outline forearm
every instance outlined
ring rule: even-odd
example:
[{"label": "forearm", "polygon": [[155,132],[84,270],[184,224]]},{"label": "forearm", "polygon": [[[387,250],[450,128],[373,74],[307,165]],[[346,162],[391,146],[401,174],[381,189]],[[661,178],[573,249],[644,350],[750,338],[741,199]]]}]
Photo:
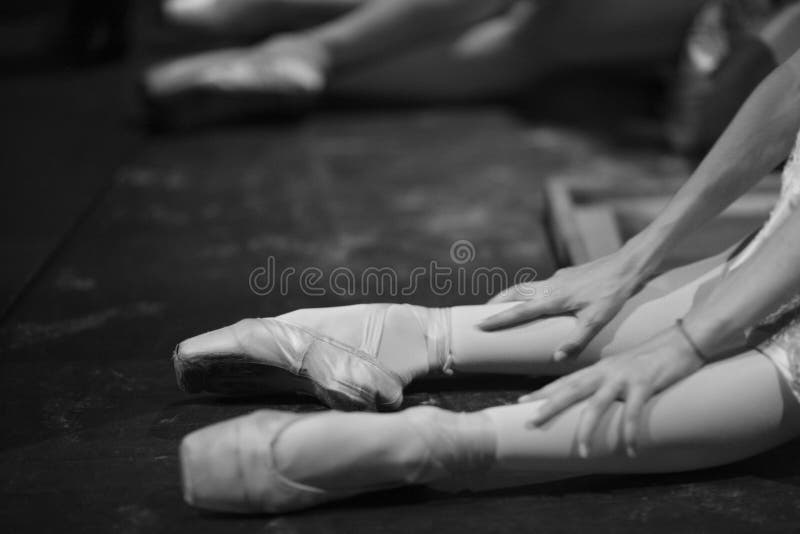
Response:
[{"label": "forearm", "polygon": [[690,179],[678,192],[654,221],[643,231],[626,244],[626,249],[639,258],[645,269],[654,269],[668,251],[689,232],[694,230],[718,214],[750,188],[784,159],[790,150],[794,135],[800,127],[800,71],[797,65],[800,61],[799,52],[761,83],[739,111],[730,125],[698,167]]},{"label": "forearm", "polygon": [[754,254],[726,275],[708,296],[698,301],[691,309],[685,318],[685,326],[689,334],[707,355],[714,357],[714,348],[724,345],[727,340],[737,339],[741,340],[745,329],[751,327],[778,308],[800,290],[800,211],[795,211],[766,241]]},{"label": "forearm", "polygon": [[330,57],[332,67],[341,68],[415,45],[421,40],[427,39],[491,16],[512,4],[514,0],[372,0],[349,14],[310,30],[305,35],[323,45]]}]

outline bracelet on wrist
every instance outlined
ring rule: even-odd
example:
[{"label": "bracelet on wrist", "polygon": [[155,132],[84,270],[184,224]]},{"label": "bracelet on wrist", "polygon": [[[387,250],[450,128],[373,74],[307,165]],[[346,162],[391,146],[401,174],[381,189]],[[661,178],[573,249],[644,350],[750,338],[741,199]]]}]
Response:
[{"label": "bracelet on wrist", "polygon": [[676,326],[678,330],[687,342],[691,347],[700,360],[701,360],[705,363],[710,363],[712,360],[703,352],[690,335],[686,329],[683,323],[683,318],[676,319]]}]

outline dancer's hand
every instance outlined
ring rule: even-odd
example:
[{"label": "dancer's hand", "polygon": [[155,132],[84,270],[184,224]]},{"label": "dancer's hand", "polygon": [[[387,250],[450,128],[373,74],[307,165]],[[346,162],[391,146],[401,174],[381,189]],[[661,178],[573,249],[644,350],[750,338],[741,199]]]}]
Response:
[{"label": "dancer's hand", "polygon": [[520,398],[519,402],[546,400],[530,423],[536,426],[542,425],[575,404],[585,400],[577,432],[578,452],[583,457],[587,457],[592,436],[603,417],[618,399],[624,402],[623,433],[627,454],[635,457],[637,438],[645,404],[653,396],[698,370],[704,363],[679,331],[673,327],[635,348],[619,354],[607,357],[588,367],[556,380],[540,390]]},{"label": "dancer's hand", "polygon": [[551,278],[542,281],[522,283],[507,289],[491,299],[489,303],[524,301],[517,305],[486,319],[477,326],[484,330],[497,330],[533,320],[542,316],[574,313],[578,321],[573,331],[554,352],[554,359],[558,361],[579,354],[597,333],[614,318],[627,300],[640,288],[651,272],[650,268],[634,254],[623,249],[605,257],[577,266],[560,269]]}]

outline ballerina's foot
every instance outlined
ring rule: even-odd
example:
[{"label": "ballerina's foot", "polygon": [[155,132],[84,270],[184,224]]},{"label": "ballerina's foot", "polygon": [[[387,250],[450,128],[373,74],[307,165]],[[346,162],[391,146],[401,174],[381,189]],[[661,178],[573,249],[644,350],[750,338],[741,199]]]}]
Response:
[{"label": "ballerina's foot", "polygon": [[483,414],[458,414],[431,407],[415,407],[400,413],[387,415],[326,412],[305,415],[268,410],[263,410],[204,428],[185,437],[180,448],[184,497],[190,505],[211,510],[247,513],[281,513],[302,509],[366,492],[413,484],[443,483],[451,489],[461,488],[464,482],[485,472],[495,461],[494,429]]},{"label": "ballerina's foot", "polygon": [[405,385],[399,376],[379,363],[374,354],[327,337],[302,326],[278,318],[245,319],[229,326],[191,338],[178,345],[173,357],[175,370],[179,386],[189,393],[206,392],[224,394],[269,394],[293,392],[311,395],[328,406],[346,410],[391,410],[399,408],[403,398],[402,390]]},{"label": "ballerina's foot", "polygon": [[149,121],[156,128],[175,129],[199,126],[215,122],[264,116],[281,117],[299,116],[310,109],[324,90],[326,62],[322,48],[306,40],[290,38],[277,38],[257,46],[208,52],[159,64],[149,69],[141,80],[141,89]]},{"label": "ballerina's foot", "polygon": [[451,365],[449,342],[449,310],[423,308],[409,305],[366,304],[350,306],[299,310],[274,318],[245,319],[232,325],[187,339],[177,346],[173,358],[178,385],[189,393],[206,392],[231,395],[296,392],[311,395],[328,406],[343,410],[397,410],[403,401],[403,389],[413,378]]}]

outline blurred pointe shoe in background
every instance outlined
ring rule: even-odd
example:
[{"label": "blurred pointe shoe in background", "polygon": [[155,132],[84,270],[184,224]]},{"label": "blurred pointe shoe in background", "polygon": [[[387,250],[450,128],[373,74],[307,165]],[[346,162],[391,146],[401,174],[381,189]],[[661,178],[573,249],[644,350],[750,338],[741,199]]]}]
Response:
[{"label": "blurred pointe shoe in background", "polygon": [[141,89],[149,123],[157,129],[175,129],[198,126],[221,121],[266,117],[293,117],[303,114],[311,108],[324,89],[326,83],[324,54],[308,43],[288,38],[277,38],[257,46],[206,52],[157,64],[146,72],[141,81]]}]

